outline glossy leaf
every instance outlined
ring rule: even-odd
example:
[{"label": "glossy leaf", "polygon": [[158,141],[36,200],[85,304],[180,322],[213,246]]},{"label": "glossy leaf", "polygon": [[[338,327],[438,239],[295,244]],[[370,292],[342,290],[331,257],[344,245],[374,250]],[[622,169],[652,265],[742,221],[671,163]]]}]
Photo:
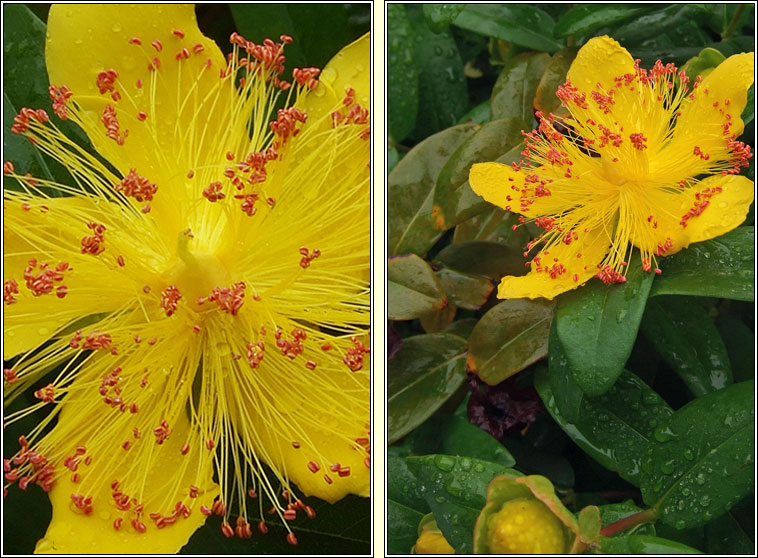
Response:
[{"label": "glossy leaf", "polygon": [[556,93],[558,89],[566,80],[566,76],[571,64],[576,56],[579,48],[573,47],[569,47],[560,50],[552,56],[546,65],[535,92],[535,97],[533,103],[534,108],[541,111],[546,115],[552,112],[557,112],[561,106],[561,102]]},{"label": "glossy leaf", "polygon": [[754,227],[743,226],[712,240],[694,244],[682,251],[669,257],[661,258],[658,264],[663,273],[656,278],[649,296],[672,294],[707,296],[750,301],[754,301]]},{"label": "glossy leaf", "polygon": [[455,321],[444,329],[442,332],[452,334],[464,339],[468,339],[478,320],[474,318],[463,318]]},{"label": "glossy leaf", "polygon": [[710,554],[741,554],[748,555],[754,552],[755,544],[753,540],[754,535],[755,498],[749,496],[724,515],[708,523],[705,527],[706,551]]},{"label": "glossy leaf", "polygon": [[561,416],[555,402],[555,394],[544,372],[538,372],[535,378],[535,386],[547,409],[566,434],[590,456],[607,469],[618,472],[624,479],[638,486],[644,477],[644,472],[641,468],[642,457],[656,427],[667,421],[672,412],[670,408],[660,397],[635,375],[625,371],[610,390],[598,398],[583,398],[576,420],[570,421]]},{"label": "glossy leaf", "polygon": [[554,20],[545,12],[535,7],[525,4],[467,4],[465,8],[452,23],[459,27],[482,35],[499,39],[503,41],[540,51],[554,52],[560,49],[563,45],[553,37]]},{"label": "glossy leaf", "polygon": [[600,395],[610,388],[622,372],[632,350],[654,275],[643,270],[638,262],[631,264],[626,276],[626,283],[607,285],[594,279],[584,286],[564,294],[558,300],[555,316],[557,335],[578,386],[589,396]]},{"label": "glossy leaf", "polygon": [[492,205],[473,192],[468,181],[469,172],[474,163],[497,160],[511,152],[511,159],[515,160],[517,156],[514,148],[522,143],[521,131],[527,126],[518,118],[505,118],[492,121],[484,125],[462,143],[440,171],[434,194],[432,216],[435,227],[441,230],[447,230],[460,222],[485,210]]},{"label": "glossy leaf", "polygon": [[533,122],[534,102],[536,92],[541,78],[551,56],[545,53],[522,53],[509,60],[502,69],[492,90],[491,103],[491,113],[492,119],[507,118],[518,118],[524,122],[530,127]]},{"label": "glossy leaf", "polygon": [[646,39],[664,34],[670,29],[680,25],[685,25],[693,18],[704,18],[707,13],[705,7],[692,4],[674,4],[637,17],[628,23],[616,29],[613,33],[613,37],[622,44],[627,45],[639,44]]},{"label": "glossy leaf", "polygon": [[460,118],[458,124],[469,123],[485,124],[490,121],[490,105],[491,101],[489,98],[475,106]]},{"label": "glossy leaf", "polygon": [[498,280],[505,275],[522,275],[526,272],[522,251],[513,249],[493,242],[473,241],[448,245],[436,255],[435,262],[450,268]]},{"label": "glossy leaf", "polygon": [[387,232],[388,253],[392,255],[414,253],[423,256],[441,235],[440,231],[434,227],[430,218],[435,185],[440,171],[448,159],[461,143],[477,129],[477,125],[465,124],[449,128],[428,138],[414,147],[394,168],[388,178],[388,211]]},{"label": "glossy leaf", "polygon": [[519,475],[521,474],[501,465],[478,459],[445,455],[429,455],[421,457],[410,457],[406,459],[409,468],[417,477],[430,507],[444,536],[455,549],[456,553],[469,554],[472,550],[472,535],[477,518],[486,501],[488,483],[495,477],[502,474]]},{"label": "glossy leaf", "polygon": [[639,555],[656,554],[660,555],[681,554],[703,554],[698,550],[678,542],[658,537],[647,535],[628,535],[609,538],[601,537],[599,546],[602,553],[606,554],[629,555]]},{"label": "glossy leaf", "polygon": [[427,24],[431,30],[438,33],[446,30],[452,22],[464,8],[466,4],[422,4],[423,11]]},{"label": "glossy leaf", "polygon": [[704,48],[697,56],[692,58],[680,69],[686,73],[690,81],[694,83],[699,74],[702,78],[706,77],[712,70],[725,60],[725,56],[718,50],[711,48]]},{"label": "glossy leaf", "polygon": [[417,528],[419,522],[423,519],[424,515],[395,501],[388,497],[386,504],[386,552],[389,554],[409,554],[418,537]]},{"label": "glossy leaf", "polygon": [[466,342],[462,339],[453,335],[440,333],[415,336],[405,339],[402,347],[388,364],[387,395],[387,428],[389,444],[410,432],[430,416],[458,389],[465,379],[465,358]]},{"label": "glossy leaf", "polygon": [[482,317],[469,338],[469,349],[466,365],[469,372],[473,373],[491,386],[499,383],[547,355],[547,338],[553,311],[553,303],[540,300],[514,299],[504,301],[491,309]]},{"label": "glossy leaf", "polygon": [[436,273],[443,291],[448,296],[449,300],[457,306],[464,309],[475,310],[481,307],[486,303],[494,289],[493,283],[484,277],[477,275],[470,274],[446,268],[443,268]]},{"label": "glossy leaf", "polygon": [[426,262],[414,254],[390,257],[387,267],[387,281],[388,319],[393,320],[404,320],[413,319],[430,312],[444,308],[448,302],[433,271]]},{"label": "glossy leaf", "polygon": [[393,77],[387,83],[387,97],[389,134],[395,142],[402,141],[411,131],[414,127],[418,110],[418,77],[415,59],[413,31],[402,4],[387,4],[387,74]]},{"label": "glossy leaf", "polygon": [[454,125],[466,111],[468,103],[467,85],[463,69],[463,63],[455,41],[449,31],[436,33],[429,29],[425,22],[421,6],[406,5],[406,10],[415,38],[414,56],[418,73],[419,95],[419,110],[415,127],[412,134],[414,138],[423,138]]},{"label": "glossy leaf", "polygon": [[425,499],[419,491],[419,486],[415,477],[408,468],[404,458],[390,455],[387,459],[387,478],[392,480],[387,485],[387,551],[391,554],[407,554],[415,543],[417,538],[417,526],[429,509]]},{"label": "glossy leaf", "polygon": [[742,321],[727,313],[719,313],[716,323],[719,333],[727,351],[734,381],[742,381],[754,378],[755,374],[755,356],[756,350],[754,333]]},{"label": "glossy leaf", "polygon": [[657,427],[643,457],[642,467],[646,473],[640,486],[645,504],[656,506],[661,521],[678,529],[700,526],[728,510],[754,488],[754,381],[736,384],[694,400],[675,412],[667,422]]},{"label": "glossy leaf", "polygon": [[558,414],[570,423],[577,420],[584,398],[584,393],[574,379],[574,375],[570,367],[562,345],[557,337],[556,323],[555,319],[551,324],[549,336],[548,357],[548,375],[551,391],[555,398],[555,404]]},{"label": "glossy leaf", "polygon": [[456,226],[453,237],[453,242],[457,243],[475,240],[488,241],[505,245],[516,250],[523,250],[529,239],[529,235],[525,227],[519,227],[513,231],[513,226],[518,224],[518,215],[493,206],[485,211],[463,222]]},{"label": "glossy leaf", "polygon": [[[620,503],[602,505],[598,506],[600,511],[602,526],[606,527],[622,519],[642,511],[642,509],[635,505],[631,499]],[[651,522],[646,524],[636,525],[624,531],[621,531],[621,534],[626,533],[633,529],[634,534],[649,535],[655,535],[655,527]]]},{"label": "glossy leaf", "polygon": [[692,300],[688,297],[661,297],[649,301],[641,326],[641,331],[667,364],[679,375],[694,396],[698,397],[723,388],[732,383],[732,372],[726,348],[715,326],[706,309],[701,306],[697,300]]},{"label": "glossy leaf", "polygon": [[419,316],[419,322],[426,333],[436,333],[443,330],[454,321],[458,308],[453,302],[448,301],[448,303],[443,307],[426,314]]},{"label": "glossy leaf", "polygon": [[554,28],[555,37],[567,37],[571,35],[582,35],[591,33],[599,28],[617,24],[630,19],[649,10],[649,7],[641,5],[618,5],[580,4],[573,7],[559,19]]}]

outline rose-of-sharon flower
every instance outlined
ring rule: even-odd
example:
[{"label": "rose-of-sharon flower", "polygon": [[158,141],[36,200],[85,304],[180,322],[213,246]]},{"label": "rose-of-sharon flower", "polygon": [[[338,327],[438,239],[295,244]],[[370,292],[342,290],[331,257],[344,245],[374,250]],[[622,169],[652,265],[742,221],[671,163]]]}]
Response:
[{"label": "rose-of-sharon flower", "polygon": [[506,276],[500,281],[499,298],[552,298],[597,277],[607,284],[623,282],[634,247],[639,249],[643,270],[660,273],[656,259],[725,233],[742,224],[754,196],[754,182],[738,174],[752,156],[749,146],[737,140],[744,127],[741,117],[754,76],[754,53],[731,55],[705,78],[690,83],[686,75],[672,64],[657,62],[651,70],[642,69],[626,50],[610,37],[591,38],[580,50],[557,94],[569,115],[562,117],[537,113],[539,128],[526,134],[525,160],[510,166],[497,163],[474,164],[470,172],[471,189],[491,203],[519,214],[522,223],[531,222],[545,231],[527,245],[528,273],[521,277]]},{"label": "rose-of-sharon flower", "polygon": [[315,515],[306,495],[333,502],[350,493],[370,495],[369,267],[370,263],[370,43],[368,35],[344,48],[323,70],[304,68],[282,75],[287,35],[257,45],[234,33],[229,58],[198,30],[192,5],[60,5],[50,10],[46,53],[53,113],[82,127],[101,158],[92,155],[64,136],[44,109],[23,108],[12,128],[63,165],[74,178],[68,185],[15,172],[12,160],[4,164],[5,175],[17,179],[21,189],[4,191],[4,342],[6,403],[52,372],[48,384],[34,392],[39,403],[5,416],[6,425],[36,411],[49,411],[4,462],[6,482],[24,489],[33,482],[48,492],[53,505],[53,519],[37,553],[175,553],[210,514],[221,515],[224,535],[246,538],[266,532],[269,520],[284,523],[289,543],[298,543],[287,522]]}]

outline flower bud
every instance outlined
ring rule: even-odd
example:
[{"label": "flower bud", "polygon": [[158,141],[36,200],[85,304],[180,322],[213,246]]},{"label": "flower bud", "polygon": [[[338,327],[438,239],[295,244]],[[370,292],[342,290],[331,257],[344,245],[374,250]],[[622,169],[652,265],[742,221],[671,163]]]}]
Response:
[{"label": "flower bud", "polygon": [[564,527],[554,514],[539,500],[522,497],[506,502],[498,512],[490,516],[487,520],[487,542],[491,553],[498,554],[559,554],[564,552],[566,545]]},{"label": "flower bud", "polygon": [[434,520],[429,521],[422,520],[419,530],[419,536],[416,543],[412,549],[412,554],[432,555],[445,554],[454,554],[455,550],[446,540]]}]

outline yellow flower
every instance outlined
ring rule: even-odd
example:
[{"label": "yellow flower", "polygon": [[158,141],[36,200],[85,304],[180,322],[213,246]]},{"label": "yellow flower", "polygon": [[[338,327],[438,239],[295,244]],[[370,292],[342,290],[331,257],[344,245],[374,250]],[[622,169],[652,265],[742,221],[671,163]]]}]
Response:
[{"label": "yellow flower", "polygon": [[533,498],[521,497],[506,502],[498,512],[487,518],[487,543],[490,552],[494,554],[563,554],[566,549],[566,537],[563,525],[544,503]]},{"label": "yellow flower", "polygon": [[[50,493],[54,518],[36,551],[64,553],[164,553],[177,551],[211,513],[222,515],[224,535],[248,538],[272,519],[285,522],[315,512],[300,496],[314,496],[333,502],[348,494],[370,495],[370,381],[368,352],[370,236],[369,35],[342,49],[321,73],[311,67],[294,71],[291,82],[282,74],[286,36],[258,45],[232,34],[233,54],[228,58],[198,30],[192,5],[61,5],[50,10],[46,55],[54,112],[82,127],[102,159],[80,148],[57,129],[44,110],[22,109],[13,128],[71,171],[75,186],[19,175],[7,161],[4,172],[19,181],[20,191],[4,191],[4,343],[6,404],[55,369],[49,383],[35,392],[39,403],[5,417],[6,425],[40,410],[50,410],[5,463],[6,478],[24,488],[34,482]],[[290,544],[298,542],[288,526]]]},{"label": "yellow flower", "polygon": [[419,530],[419,536],[416,543],[411,550],[411,554],[424,555],[455,554],[455,550],[448,542],[440,530],[435,520],[430,518],[432,520],[424,522],[423,518]]},{"label": "yellow flower", "polygon": [[569,114],[565,118],[537,113],[539,128],[526,135],[525,161],[511,166],[495,163],[474,164],[469,179],[474,191],[491,203],[520,214],[522,223],[531,222],[545,231],[528,245],[525,257],[538,243],[543,246],[527,265],[531,269],[524,277],[503,277],[499,287],[499,298],[542,297],[550,299],[597,276],[607,284],[623,282],[633,247],[639,248],[642,268],[659,273],[655,257],[672,254],[692,244],[721,235],[742,224],[753,199],[753,181],[737,174],[751,156],[750,147],[735,139],[743,132],[742,113],[753,77],[754,53],[733,55],[705,78],[692,83],[672,64],[664,65],[659,61],[647,72],[613,38],[601,37],[590,40],[579,52],[557,94]]}]

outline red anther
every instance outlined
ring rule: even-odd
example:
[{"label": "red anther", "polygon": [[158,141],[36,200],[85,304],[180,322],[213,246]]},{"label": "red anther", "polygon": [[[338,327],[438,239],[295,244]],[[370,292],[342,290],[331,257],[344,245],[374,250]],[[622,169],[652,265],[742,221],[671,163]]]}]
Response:
[{"label": "red anther", "polygon": [[96,84],[101,95],[107,92],[114,92],[115,90],[114,85],[115,81],[118,77],[117,71],[113,69],[108,70],[99,72],[96,77]]},{"label": "red anther", "polygon": [[662,270],[658,268],[655,268],[654,272],[659,275],[662,273]]},{"label": "red anther", "polygon": [[202,195],[212,203],[224,198],[225,198],[225,194],[222,190],[222,183],[218,181],[209,183],[211,184],[203,190]]},{"label": "red anther", "polygon": [[333,482],[332,478],[327,474],[324,475],[324,480],[326,483],[327,484],[331,485]]},{"label": "red anther", "polygon": [[235,195],[235,198],[244,200],[243,201],[240,206],[242,211],[249,216],[253,216],[257,211],[255,204],[258,199],[258,195],[254,193],[253,194],[239,195]]},{"label": "red anther", "polygon": [[39,389],[34,392],[34,396],[42,401],[47,403],[51,403],[55,401],[56,389],[54,385],[51,383],[43,388]]},{"label": "red anther", "polygon": [[349,367],[351,371],[356,372],[363,368],[363,359],[364,355],[369,353],[370,349],[366,347],[363,343],[354,337],[350,339],[353,344],[353,346],[348,349],[346,354],[342,361]]},{"label": "red anther", "polygon": [[125,440],[121,446],[124,450],[126,450],[130,449],[131,445],[131,443],[128,439],[126,442]]},{"label": "red anther", "polygon": [[131,523],[135,530],[139,533],[145,533],[147,529],[146,528],[145,524],[139,520],[135,518],[131,520]]},{"label": "red anther", "polygon": [[141,39],[137,37],[132,37],[127,41],[131,44],[137,45],[141,45],[142,43]]},{"label": "red anther", "polygon": [[297,539],[294,533],[290,532],[288,534],[286,538],[288,543],[293,546],[297,545]]},{"label": "red anther", "polygon": [[78,473],[73,473],[71,476],[71,482],[76,483],[78,483],[80,480],[80,474]]},{"label": "red anther", "polygon": [[150,345],[152,346],[156,344],[157,340],[157,338],[156,337],[152,337],[147,341],[148,345]]},{"label": "red anther", "polygon": [[248,490],[248,496],[251,498],[257,498],[257,492],[253,489],[252,488]]},{"label": "red anther", "polygon": [[4,474],[6,480],[11,483],[16,481],[18,478],[18,471],[14,469]]},{"label": "red anther", "polygon": [[139,386],[140,384],[140,388],[144,388],[147,384],[147,376],[144,376],[141,380]]},{"label": "red anther", "polygon": [[307,465],[310,471],[315,474],[316,473],[320,470],[320,466],[314,461],[309,461]]},{"label": "red anther", "polygon": [[167,316],[171,316],[176,311],[179,299],[181,301],[182,296],[177,287],[173,285],[170,285],[162,292],[161,297],[160,304]]},{"label": "red anther", "polygon": [[120,125],[116,115],[115,108],[108,103],[102,113],[101,120],[106,129],[106,136],[114,141],[119,145],[123,145],[128,132],[126,130],[123,135],[120,132]]},{"label": "red anther", "polygon": [[182,447],[180,451],[182,455],[186,455],[189,451],[190,447],[188,443],[185,443]]},{"label": "red anther", "polygon": [[222,501],[218,500],[216,500],[213,504],[212,509],[213,513],[221,516],[225,515],[226,510],[225,506]]},{"label": "red anther", "polygon": [[160,425],[154,428],[153,432],[156,438],[156,444],[162,445],[165,440],[169,437],[170,433],[169,425],[165,419],[161,421]]},{"label": "red anther", "polygon": [[370,457],[366,457],[363,462],[366,467],[367,468],[371,469],[371,461]]},{"label": "red anther", "polygon": [[119,530],[122,524],[123,520],[123,518],[121,517],[119,517],[114,520],[113,525],[114,530]]},{"label": "red anther", "polygon": [[266,200],[266,202],[269,206],[273,208],[275,206],[276,202],[276,200],[272,197],[268,197]]},{"label": "red anther", "polygon": [[338,463],[334,463],[328,468],[333,472],[337,472],[340,468],[340,464]]},{"label": "red anther", "polygon": [[225,156],[227,160],[232,161],[235,159],[235,154],[230,151],[228,152],[227,152]]},{"label": "red anther", "polygon": [[293,40],[291,36],[285,34],[281,34],[283,35],[280,35],[280,39],[284,44],[288,44],[292,43]]},{"label": "red anther", "polygon": [[[189,497],[192,498],[196,498],[198,495],[198,487],[194,485],[190,485],[189,490]],[[181,502],[178,503],[181,504]]]},{"label": "red anther", "polygon": [[139,111],[137,115],[138,120],[143,121],[145,121],[147,118],[147,113],[143,111]]},{"label": "red anther", "polygon": [[206,448],[209,450],[213,450],[213,449],[215,446],[215,444],[213,440],[212,439],[208,439],[206,442]]},{"label": "red anther", "polygon": [[206,506],[205,505],[201,505],[200,508],[201,513],[204,515],[209,516],[212,514],[212,510]]},{"label": "red anther", "polygon": [[151,44],[155,49],[155,50],[159,52],[162,51],[163,46],[161,41],[157,39],[156,39],[152,41]]},{"label": "red anther", "polygon": [[236,316],[244,301],[244,290],[246,286],[244,282],[241,281],[233,284],[232,288],[228,288],[214,287],[212,294],[206,299],[210,301],[215,301],[219,308],[228,313]]},{"label": "red anther", "polygon": [[3,459],[3,467],[4,473],[11,471],[11,467],[10,460],[8,459]]},{"label": "red anther", "polygon": [[339,476],[341,477],[345,477],[349,476],[351,472],[351,468],[348,466],[344,466],[346,467],[340,467],[338,471]]},{"label": "red anther", "polygon": [[182,30],[178,29],[174,29],[173,31],[172,29],[172,34],[180,38],[184,38],[185,36],[184,32]]},{"label": "red anther", "polygon": [[309,519],[312,519],[316,517],[316,513],[314,509],[310,506],[306,506],[305,505],[304,510],[306,514]]},{"label": "red anther", "polygon": [[30,477],[26,476],[19,478],[18,485],[20,489],[25,491],[27,489],[30,479]]},{"label": "red anther", "polygon": [[132,402],[130,406],[130,411],[132,414],[136,414],[139,410],[138,404],[136,402]]},{"label": "red anther", "polygon": [[9,368],[4,368],[4,381],[10,384],[16,381],[17,381],[18,378],[16,373],[13,369]]},{"label": "red anther", "polygon": [[630,139],[634,147],[639,150],[645,149],[647,147],[644,142],[648,139],[641,133],[636,133],[634,134],[630,134]]},{"label": "red anther", "polygon": [[296,510],[292,509],[289,509],[284,512],[283,516],[285,520],[290,521],[296,519]]},{"label": "red anther", "polygon": [[135,84],[137,89],[141,89],[143,85],[143,83],[141,79],[137,79]]},{"label": "red anther", "polygon": [[190,57],[190,53],[189,51],[186,47],[179,50],[175,56],[175,59],[178,60],[188,59]]},{"label": "red anther", "polygon": [[262,534],[267,534],[268,530],[268,529],[264,521],[260,521],[258,524],[258,529],[261,533]]},{"label": "red anther", "polygon": [[204,51],[204,45],[200,43],[197,43],[193,45],[192,49],[195,54],[198,54]]},{"label": "red anther", "polygon": [[308,369],[312,370],[316,370],[315,369],[317,365],[314,361],[310,360],[308,361],[307,361],[305,365]]},{"label": "red anther", "polygon": [[4,175],[5,174],[10,174],[14,172],[14,166],[12,162],[10,161],[6,161],[3,166]]},{"label": "red anther", "polygon": [[300,444],[298,442],[294,441],[290,443],[293,445],[291,446],[295,449],[299,449],[300,448]]}]

